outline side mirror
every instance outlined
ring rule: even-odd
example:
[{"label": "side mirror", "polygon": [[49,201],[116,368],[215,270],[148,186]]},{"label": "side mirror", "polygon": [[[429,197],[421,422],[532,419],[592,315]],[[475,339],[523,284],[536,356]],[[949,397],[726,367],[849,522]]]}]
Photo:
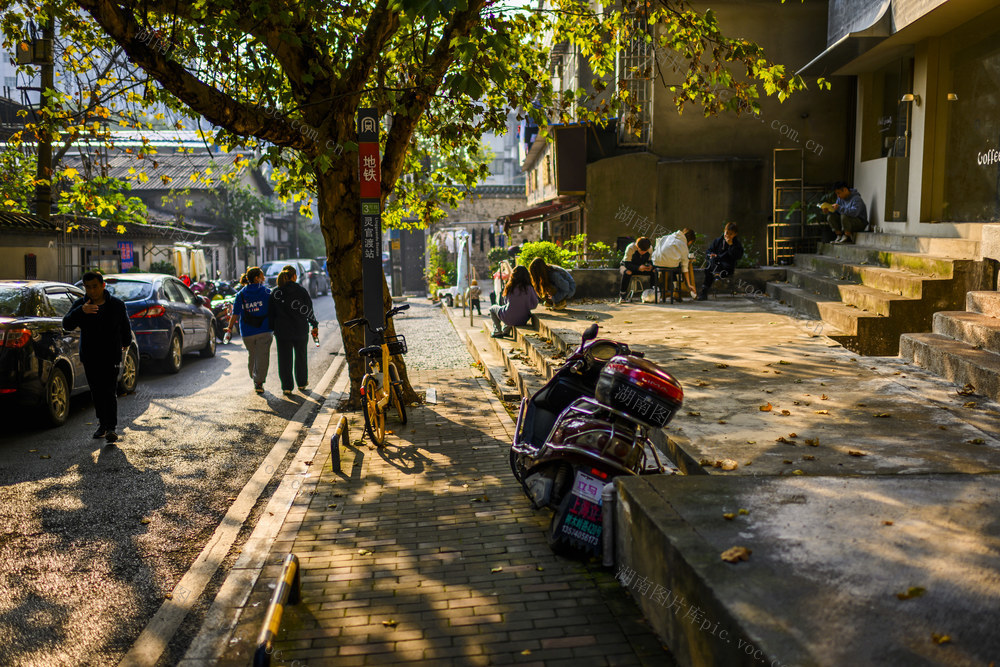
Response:
[{"label": "side mirror", "polygon": [[599,328],[597,323],[592,323],[583,333],[582,337],[581,346],[587,342],[596,338],[598,333]]}]

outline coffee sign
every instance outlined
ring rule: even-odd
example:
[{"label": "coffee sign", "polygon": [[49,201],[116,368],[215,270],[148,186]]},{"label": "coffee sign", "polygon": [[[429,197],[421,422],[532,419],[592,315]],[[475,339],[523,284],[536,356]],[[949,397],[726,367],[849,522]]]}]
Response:
[{"label": "coffee sign", "polygon": [[977,163],[981,166],[991,166],[1000,163],[1000,150],[994,149],[989,149],[985,151],[977,153]]}]

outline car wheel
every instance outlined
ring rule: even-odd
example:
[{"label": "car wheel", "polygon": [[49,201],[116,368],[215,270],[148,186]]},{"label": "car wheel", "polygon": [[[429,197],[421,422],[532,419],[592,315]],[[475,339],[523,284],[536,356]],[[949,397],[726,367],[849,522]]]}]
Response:
[{"label": "car wheel", "polygon": [[119,393],[127,394],[135,392],[138,381],[139,358],[137,352],[133,347],[129,347],[125,353],[122,365],[121,377],[118,383],[118,389]]},{"label": "car wheel", "polygon": [[206,346],[198,352],[202,358],[210,358],[215,356],[216,352],[216,346],[217,344],[215,335],[214,334],[215,325],[211,326],[207,336],[208,340]]},{"label": "car wheel", "polygon": [[70,389],[65,373],[56,367],[51,373],[45,388],[43,407],[46,419],[51,426],[61,426],[67,420],[69,409]]},{"label": "car wheel", "polygon": [[171,337],[168,347],[168,351],[167,355],[163,361],[165,368],[168,373],[176,374],[180,371],[182,363],[182,342],[181,337],[178,333],[174,333]]}]

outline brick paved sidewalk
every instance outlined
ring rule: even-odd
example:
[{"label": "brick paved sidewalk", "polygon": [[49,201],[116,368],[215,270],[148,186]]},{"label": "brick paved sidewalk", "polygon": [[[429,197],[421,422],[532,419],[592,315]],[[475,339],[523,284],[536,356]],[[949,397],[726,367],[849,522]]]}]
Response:
[{"label": "brick paved sidewalk", "polygon": [[288,607],[272,664],[355,665],[402,663],[477,665],[514,663],[556,665],[671,665],[670,659],[610,571],[553,556],[544,539],[549,513],[533,511],[508,470],[507,449],[513,424],[474,369],[421,369],[410,373],[415,388],[436,388],[438,403],[411,408],[409,424],[402,427],[390,417],[388,427],[394,430],[383,451],[361,442],[360,414],[350,415],[352,444],[345,452],[341,475],[331,471],[328,450],[322,459],[323,474],[314,494],[300,493],[274,545],[222,664],[246,664],[284,554],[296,553],[302,565],[302,603]]}]

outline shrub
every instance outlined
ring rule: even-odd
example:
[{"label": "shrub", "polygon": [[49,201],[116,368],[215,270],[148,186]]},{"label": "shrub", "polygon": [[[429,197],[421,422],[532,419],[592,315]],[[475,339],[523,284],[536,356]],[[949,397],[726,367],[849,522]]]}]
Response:
[{"label": "shrub", "polygon": [[175,276],[175,268],[172,262],[166,261],[157,261],[150,264],[149,272],[154,273],[160,273]]},{"label": "shrub", "polygon": [[535,257],[542,257],[547,264],[552,264],[565,267],[571,266],[574,257],[574,253],[563,249],[551,242],[545,241],[526,243],[521,246],[521,252],[517,259],[517,264],[521,265],[528,266]]},{"label": "shrub", "polygon": [[495,273],[499,268],[501,260],[509,259],[508,249],[498,246],[493,248],[487,253],[487,257],[489,264],[491,273]]}]

